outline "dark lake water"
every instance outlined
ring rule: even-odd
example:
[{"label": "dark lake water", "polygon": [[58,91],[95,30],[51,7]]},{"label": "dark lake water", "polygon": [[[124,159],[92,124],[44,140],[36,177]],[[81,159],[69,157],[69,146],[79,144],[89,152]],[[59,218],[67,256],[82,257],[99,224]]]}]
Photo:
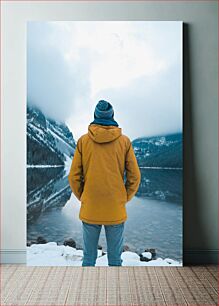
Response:
[{"label": "dark lake water", "polygon": [[[182,200],[182,170],[176,169],[147,169],[141,168],[141,182],[138,192],[131,201],[126,204],[128,218],[125,224],[125,236],[124,243],[130,247],[130,250],[138,253],[142,252],[147,248],[156,248],[157,256],[164,258],[168,257],[177,260],[182,261],[182,249],[183,245],[182,238],[183,211]],[[67,172],[59,168],[27,168],[27,240],[35,240],[38,236],[42,236],[49,241],[55,241],[61,245],[66,238],[73,238],[76,242],[77,247],[82,248],[82,223],[79,217],[80,203],[71,191],[68,183]],[[99,243],[106,252],[106,244],[104,226],[102,226]]]}]

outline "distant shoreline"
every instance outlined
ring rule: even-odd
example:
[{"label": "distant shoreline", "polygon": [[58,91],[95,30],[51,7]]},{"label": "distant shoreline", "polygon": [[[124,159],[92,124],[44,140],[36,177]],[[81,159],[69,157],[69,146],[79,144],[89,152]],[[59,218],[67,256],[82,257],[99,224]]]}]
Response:
[{"label": "distant shoreline", "polygon": [[[148,166],[139,166],[139,168],[157,169],[161,169],[176,170],[183,170],[183,168],[177,167],[164,167]],[[27,165],[27,168],[43,168],[58,167],[65,167],[65,165]]]}]

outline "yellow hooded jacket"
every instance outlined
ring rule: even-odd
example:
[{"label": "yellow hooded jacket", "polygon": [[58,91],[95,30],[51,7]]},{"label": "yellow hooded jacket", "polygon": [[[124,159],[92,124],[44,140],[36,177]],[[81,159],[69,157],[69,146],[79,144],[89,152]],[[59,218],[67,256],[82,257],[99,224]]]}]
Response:
[{"label": "yellow hooded jacket", "polygon": [[[94,124],[88,125],[88,133],[83,135],[78,139],[68,178],[72,191],[81,203],[79,215],[79,219],[87,223],[108,225],[121,223],[127,220],[126,204],[134,196],[138,189],[141,178],[141,174],[133,148],[130,140],[127,136],[122,134],[122,129],[116,126],[110,126]],[[126,181],[124,184],[124,171],[126,171]]]}]

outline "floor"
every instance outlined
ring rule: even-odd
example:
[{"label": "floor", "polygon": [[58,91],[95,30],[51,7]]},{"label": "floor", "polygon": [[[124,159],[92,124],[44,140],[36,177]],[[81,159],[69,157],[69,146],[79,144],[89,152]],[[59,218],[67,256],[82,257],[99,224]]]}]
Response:
[{"label": "floor", "polygon": [[27,266],[23,264],[4,264],[0,266],[1,286],[1,298],[0,305],[76,305],[74,306],[93,305],[113,306],[120,305],[128,306],[153,305],[218,305],[218,269],[217,265],[175,267],[77,267],[41,267]]}]

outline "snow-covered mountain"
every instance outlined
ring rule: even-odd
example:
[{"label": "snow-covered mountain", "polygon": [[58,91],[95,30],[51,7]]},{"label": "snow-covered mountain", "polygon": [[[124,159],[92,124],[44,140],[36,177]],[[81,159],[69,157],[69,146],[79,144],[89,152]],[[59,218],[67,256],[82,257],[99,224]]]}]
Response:
[{"label": "snow-covered mountain", "polygon": [[27,165],[64,165],[66,161],[66,156],[71,158],[74,154],[76,143],[74,139],[72,134],[67,126],[63,123],[50,118],[45,116],[42,111],[38,108],[34,106],[27,105]]},{"label": "snow-covered mountain", "polygon": [[139,165],[143,167],[159,167],[182,168],[183,159],[182,152],[182,133],[173,133],[175,134],[163,135],[162,136],[144,137],[138,138],[132,141],[132,143]]}]

